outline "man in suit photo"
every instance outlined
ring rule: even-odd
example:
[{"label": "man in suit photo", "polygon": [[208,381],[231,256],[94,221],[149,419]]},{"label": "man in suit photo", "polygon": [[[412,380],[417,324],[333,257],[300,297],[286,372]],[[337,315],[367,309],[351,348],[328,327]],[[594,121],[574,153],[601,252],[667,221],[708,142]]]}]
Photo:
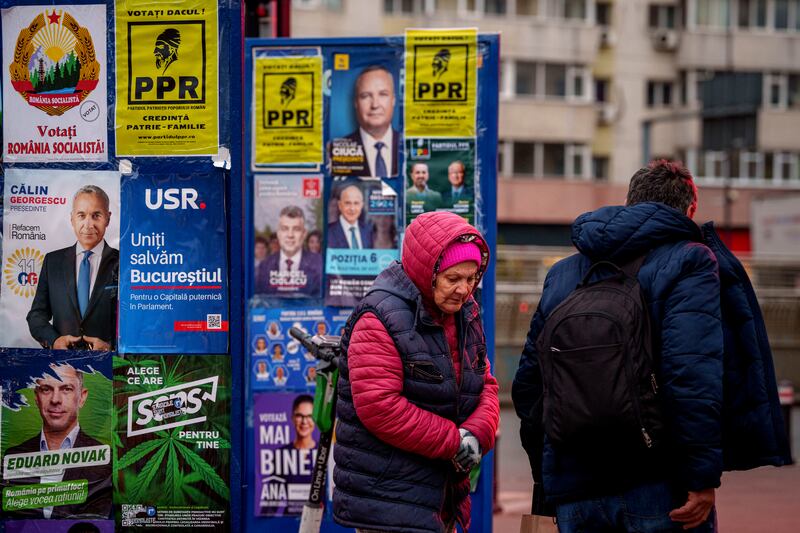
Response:
[{"label": "man in suit photo", "polygon": [[350,175],[359,176],[385,177],[397,175],[398,146],[400,133],[392,127],[395,99],[394,76],[384,66],[373,65],[364,69],[355,81],[354,99],[355,117],[360,127],[344,138],[356,143],[361,149],[366,161],[361,170],[356,170]]},{"label": "man in suit photo", "polygon": [[279,252],[270,255],[259,265],[256,275],[255,287],[256,293],[271,295],[287,295],[318,296],[321,290],[322,262],[321,254],[302,250],[306,235],[305,216],[303,210],[295,205],[287,205],[280,211],[277,231],[276,231],[280,248]]},{"label": "man in suit photo", "polygon": [[451,208],[462,202],[470,202],[473,198],[472,191],[467,188],[465,184],[465,165],[461,160],[455,160],[448,167],[448,180],[451,186],[442,193],[442,199],[443,207]]},{"label": "man in suit photo", "polygon": [[114,348],[116,335],[119,252],[107,244],[104,237],[110,221],[111,214],[108,195],[99,186],[87,185],[80,188],[73,197],[70,221],[77,240],[75,244],[46,254],[39,276],[38,286],[27,319],[30,333],[45,349],[86,349],[107,351]]},{"label": "man in suit photo", "polygon": [[429,169],[427,163],[414,163],[411,168],[411,178],[412,184],[406,191],[406,201],[410,206],[410,212],[417,214],[424,212],[434,211],[442,206],[442,195],[438,192],[429,188],[427,184],[429,179]]},{"label": "man in suit photo", "polygon": [[[85,405],[89,392],[85,386],[83,374],[68,364],[52,364],[49,371],[35,380],[34,396],[42,421],[41,431],[28,440],[7,450],[5,457],[21,454],[102,446],[104,445],[86,434],[78,423],[79,411]],[[109,449],[104,453],[109,462],[100,465],[67,467],[59,473],[36,477],[29,477],[6,480],[7,485],[25,485],[85,480],[89,483],[85,502],[9,512],[10,516],[18,518],[108,518],[111,513],[112,485],[111,477],[112,469]]]},{"label": "man in suit photo", "polygon": [[364,194],[356,184],[351,184],[340,190],[337,205],[339,213],[338,220],[328,225],[328,247],[332,249],[373,249],[372,234],[372,228],[361,220],[364,204]]}]

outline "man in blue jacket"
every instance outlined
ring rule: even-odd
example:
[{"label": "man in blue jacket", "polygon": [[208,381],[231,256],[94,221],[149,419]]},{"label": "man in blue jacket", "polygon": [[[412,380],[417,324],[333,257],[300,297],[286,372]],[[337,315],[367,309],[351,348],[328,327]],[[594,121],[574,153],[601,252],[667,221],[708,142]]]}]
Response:
[{"label": "man in blue jacket", "polygon": [[[548,273],[538,309],[534,316],[511,393],[521,424],[521,435],[536,481],[541,483],[548,503],[554,506],[560,533],[579,531],[713,531],[715,526],[714,498],[722,473],[723,336],[721,324],[720,287],[717,259],[704,244],[700,228],[691,220],[697,208],[697,190],[688,171],[679,164],[661,160],[637,172],[631,179],[626,205],[605,207],[578,217],[573,226],[571,239],[580,253],[558,262]],[[666,433],[659,446],[636,453],[615,454],[612,450],[589,458],[575,451],[550,444],[542,427],[542,381],[535,343],[547,316],[573,291],[594,262],[606,260],[621,266],[647,254],[637,275],[651,319],[654,356]]]}]

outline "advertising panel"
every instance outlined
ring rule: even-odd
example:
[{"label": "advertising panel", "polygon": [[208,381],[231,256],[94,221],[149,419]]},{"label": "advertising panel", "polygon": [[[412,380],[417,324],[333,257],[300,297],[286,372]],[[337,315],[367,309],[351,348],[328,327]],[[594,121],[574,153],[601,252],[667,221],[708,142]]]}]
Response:
[{"label": "advertising panel", "polygon": [[322,308],[305,308],[303,309],[251,309],[249,330],[250,376],[251,387],[255,390],[285,390],[314,388],[316,376],[316,359],[302,345],[289,335],[289,328],[294,327],[311,334],[331,334],[331,324],[326,318]]},{"label": "advertising panel", "polygon": [[399,259],[397,232],[398,195],[392,187],[380,180],[349,178],[334,182],[328,207],[326,261],[326,281],[325,304],[336,306],[354,306],[366,293],[377,275],[393,261]]},{"label": "advertising panel", "polygon": [[17,6],[2,10],[3,60],[3,95],[6,116],[3,122],[3,154],[5,162],[47,162],[64,161],[95,162],[108,160],[107,115],[106,5],[91,5]]},{"label": "advertising panel", "polygon": [[417,138],[407,140],[406,147],[408,160],[405,197],[406,201],[406,224],[410,223],[419,214],[430,211],[450,211],[462,216],[470,223],[474,222],[475,180],[475,139],[466,139]]},{"label": "advertising panel", "polygon": [[255,395],[253,411],[256,458],[255,483],[255,510],[257,516],[299,516],[302,512],[303,504],[308,500],[313,466],[316,459],[319,434],[312,417],[313,407],[313,396],[303,393],[265,393]]},{"label": "advertising panel", "polygon": [[330,109],[329,130],[331,141],[329,147],[330,173],[339,176],[384,177],[397,176],[400,170],[400,156],[399,149],[402,145],[402,100],[399,96],[402,57],[399,50],[383,47],[372,49],[367,53],[361,48],[337,48],[333,53],[333,69],[330,73]]},{"label": "advertising panel", "polygon": [[5,517],[39,519],[72,518],[101,519],[111,517],[112,436],[111,417],[112,409],[111,358],[110,354],[25,356],[7,354],[3,359],[2,400],[2,422],[0,426],[0,447],[2,459],[2,507]]},{"label": "advertising panel", "polygon": [[119,197],[120,177],[118,172],[21,169],[8,169],[5,174],[3,220],[3,288],[0,294],[0,347],[39,347],[107,350],[116,346],[116,331],[119,251]]},{"label": "advertising panel", "polygon": [[322,59],[318,49],[309,50],[314,55],[298,56],[286,56],[290,51],[281,49],[280,56],[266,55],[266,51],[254,59],[254,93],[255,97],[253,119],[254,166],[318,164],[323,163]]},{"label": "advertising panel", "polygon": [[[323,178],[318,175],[256,175],[254,186],[254,211],[253,215],[255,240],[254,292],[263,296],[286,298],[321,298],[323,263],[322,249],[323,195]],[[259,242],[268,255],[260,259]]]},{"label": "advertising panel", "polygon": [[405,136],[410,137],[472,137],[476,136],[477,54],[477,29],[432,29],[406,30],[406,53]]},{"label": "advertising panel", "polygon": [[229,526],[230,491],[229,487],[230,447],[230,364],[228,356],[214,355],[200,357],[170,356],[132,356],[114,359],[114,398],[116,417],[116,434],[114,454],[114,499],[118,531],[139,530],[143,528],[207,528],[222,530]]},{"label": "advertising panel", "polygon": [[143,0],[121,0],[116,3],[116,149],[119,156],[167,156],[216,155],[218,151],[218,85],[217,2],[208,0],[182,0],[159,4]]},{"label": "advertising panel", "polygon": [[128,353],[223,353],[227,351],[228,314],[226,249],[227,245],[224,203],[224,182],[221,176],[212,174],[168,175],[139,175],[124,182],[122,189],[123,224],[121,241],[120,318],[119,350]]}]

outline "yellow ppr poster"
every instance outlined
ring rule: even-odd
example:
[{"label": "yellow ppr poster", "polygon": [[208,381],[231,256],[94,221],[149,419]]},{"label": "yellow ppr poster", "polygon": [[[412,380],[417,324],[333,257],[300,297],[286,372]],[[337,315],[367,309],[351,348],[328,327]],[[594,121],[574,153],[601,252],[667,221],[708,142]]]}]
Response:
[{"label": "yellow ppr poster", "polygon": [[405,59],[407,78],[405,97],[405,137],[473,137],[476,133],[477,29],[454,29],[450,30],[407,30]]},{"label": "yellow ppr poster", "polygon": [[254,133],[253,137],[255,165],[277,165],[318,164],[323,163],[322,56],[278,56],[258,57],[254,58]]},{"label": "yellow ppr poster", "polygon": [[116,5],[116,151],[118,156],[167,156],[216,155],[218,151],[218,53],[217,0],[180,0],[156,3],[151,0],[117,0]]}]

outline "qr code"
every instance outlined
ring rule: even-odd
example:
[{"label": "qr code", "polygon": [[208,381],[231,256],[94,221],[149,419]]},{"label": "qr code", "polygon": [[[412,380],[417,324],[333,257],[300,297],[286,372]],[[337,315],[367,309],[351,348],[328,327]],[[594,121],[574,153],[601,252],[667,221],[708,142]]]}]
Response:
[{"label": "qr code", "polygon": [[206,321],[206,325],[207,329],[212,330],[217,330],[222,329],[222,323],[221,314],[207,314]]}]

